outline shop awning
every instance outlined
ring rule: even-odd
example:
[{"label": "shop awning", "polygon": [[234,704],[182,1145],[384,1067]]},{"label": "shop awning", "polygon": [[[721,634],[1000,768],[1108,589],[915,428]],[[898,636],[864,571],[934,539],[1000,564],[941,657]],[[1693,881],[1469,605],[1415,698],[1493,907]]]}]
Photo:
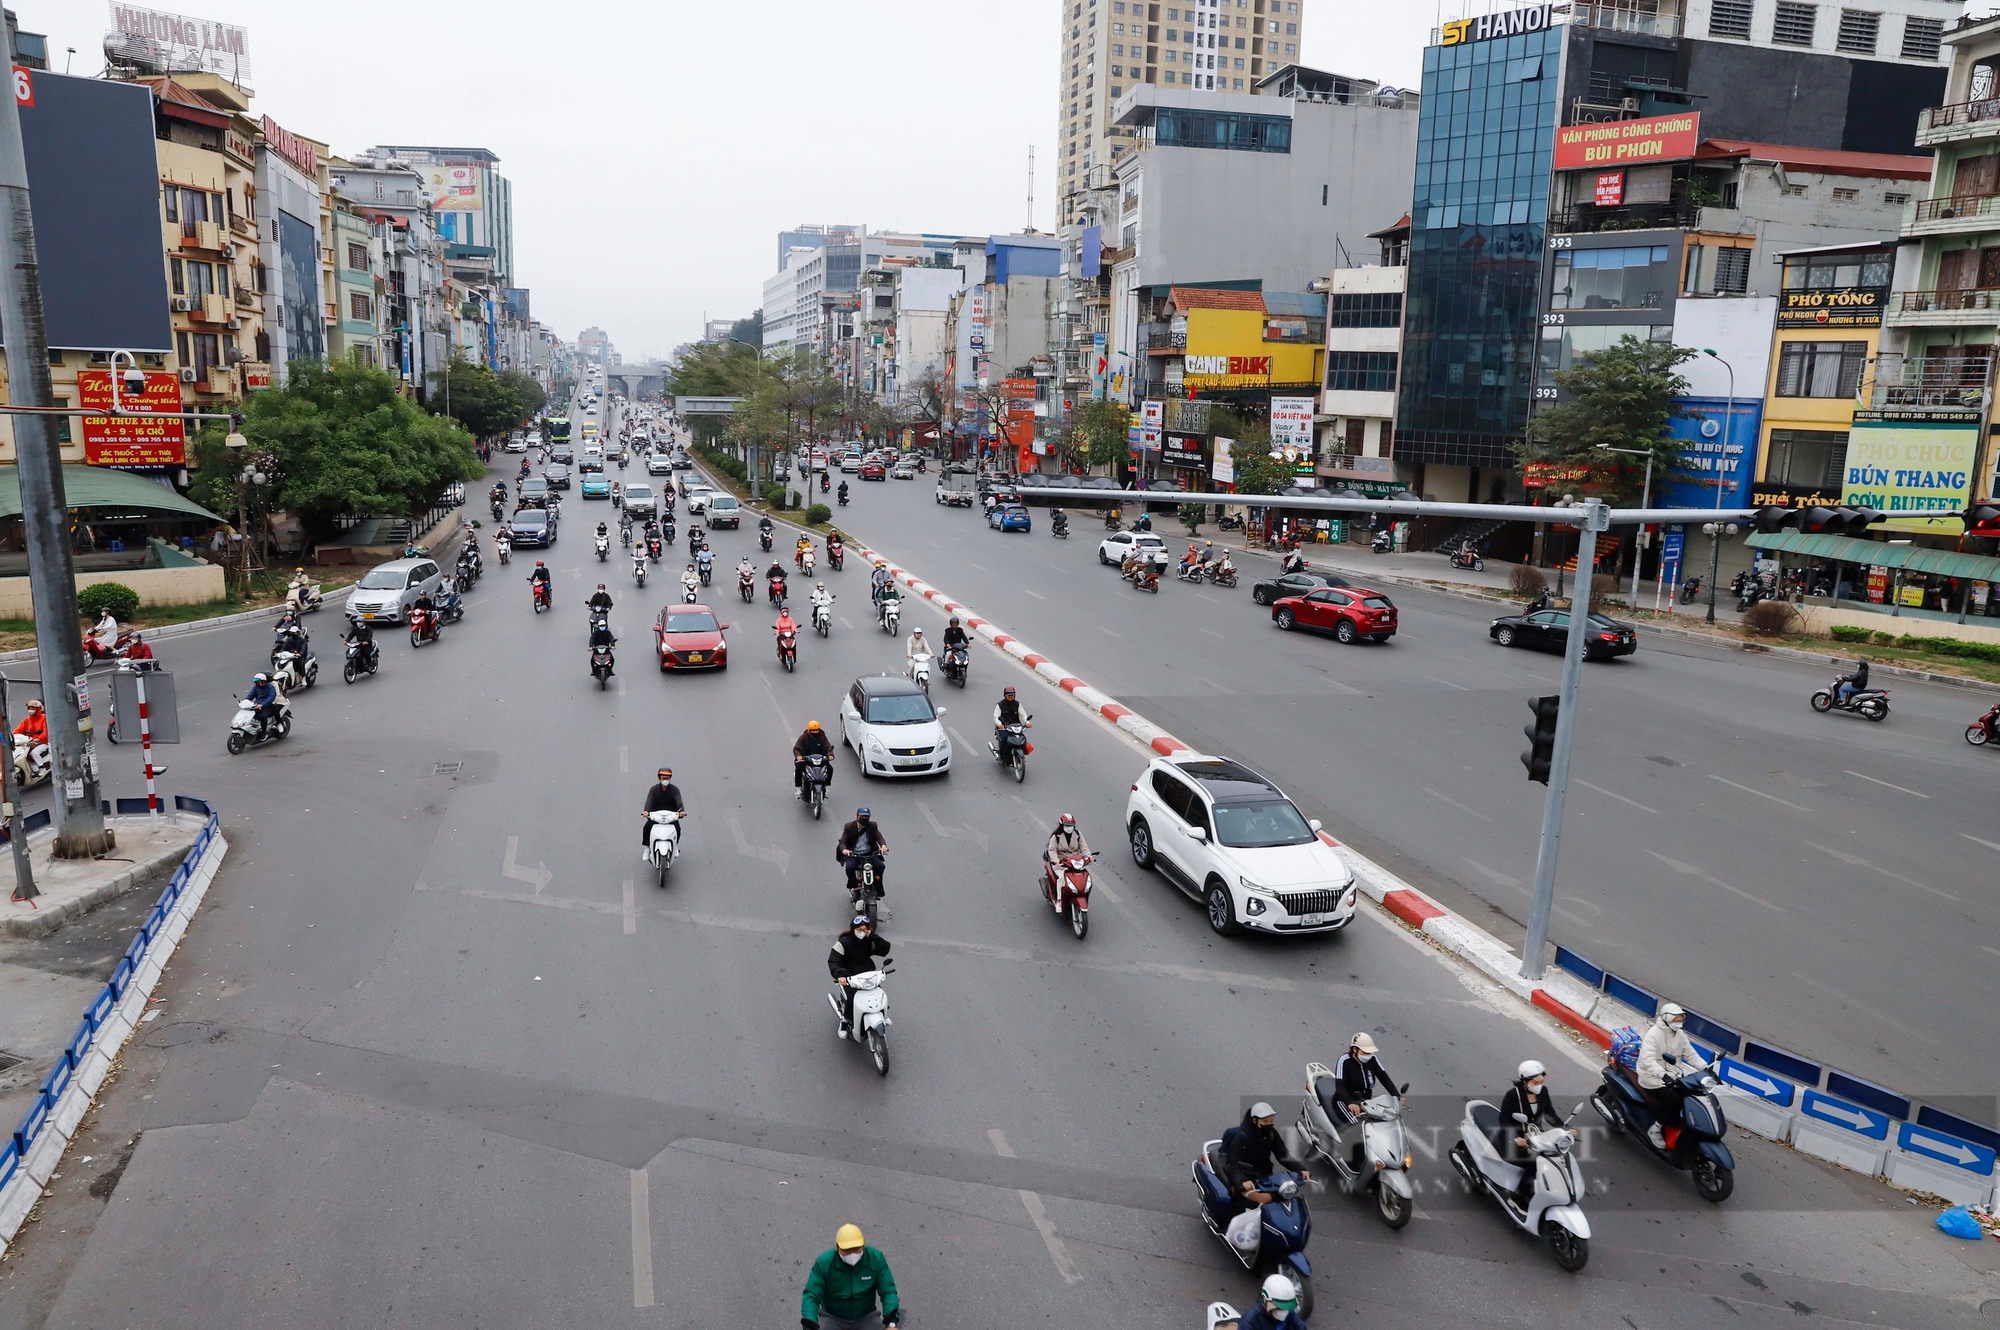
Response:
[{"label": "shop awning", "polygon": [[1955,578],[1992,582],[2000,581],[2000,558],[1898,543],[1893,544],[1837,535],[1784,531],[1769,533],[1752,533],[1745,542],[1751,547],[1798,555],[1806,558],[1885,567]]},{"label": "shop awning", "polygon": [[[198,518],[211,523],[223,520],[170,488],[138,475],[112,469],[79,465],[63,465],[62,472],[67,506],[72,509],[102,509],[114,513],[125,513]],[[22,511],[18,471],[14,466],[0,467],[0,519],[19,517]]]}]

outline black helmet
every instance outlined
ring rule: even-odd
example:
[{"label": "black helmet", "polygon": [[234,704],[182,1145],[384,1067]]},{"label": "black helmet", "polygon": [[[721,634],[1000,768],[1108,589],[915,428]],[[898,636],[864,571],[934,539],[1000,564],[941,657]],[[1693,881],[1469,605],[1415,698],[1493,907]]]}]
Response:
[{"label": "black helmet", "polygon": [[1012,686],[1008,686],[1003,689],[1003,698],[1016,698],[1016,689]]}]

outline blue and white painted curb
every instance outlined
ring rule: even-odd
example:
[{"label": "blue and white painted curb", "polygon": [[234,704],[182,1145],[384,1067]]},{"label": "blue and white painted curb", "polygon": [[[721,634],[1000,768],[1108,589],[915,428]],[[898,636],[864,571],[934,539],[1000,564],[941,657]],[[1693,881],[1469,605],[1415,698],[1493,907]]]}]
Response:
[{"label": "blue and white painted curb", "polygon": [[142,1018],[149,999],[228,850],[228,843],[219,830],[219,818],[205,801],[182,796],[175,800],[177,814],[204,818],[202,829],[108,981],[83,1014],[78,1028],[9,1139],[0,1143],[0,1244],[10,1244],[42,1195],[100,1087]]}]

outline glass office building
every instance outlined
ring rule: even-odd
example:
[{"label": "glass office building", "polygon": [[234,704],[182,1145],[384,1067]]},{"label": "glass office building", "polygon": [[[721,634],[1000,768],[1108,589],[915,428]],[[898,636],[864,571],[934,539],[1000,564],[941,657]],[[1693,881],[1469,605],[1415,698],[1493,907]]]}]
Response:
[{"label": "glass office building", "polygon": [[1480,499],[1518,465],[1510,446],[1522,437],[1533,391],[1542,264],[1553,143],[1559,108],[1565,28],[1553,22],[1536,30],[1483,36],[1483,22],[1454,24],[1445,33],[1456,42],[1424,50],[1421,113],[1412,207],[1408,290],[1395,448],[1398,463],[1425,466],[1421,489],[1444,501]]}]

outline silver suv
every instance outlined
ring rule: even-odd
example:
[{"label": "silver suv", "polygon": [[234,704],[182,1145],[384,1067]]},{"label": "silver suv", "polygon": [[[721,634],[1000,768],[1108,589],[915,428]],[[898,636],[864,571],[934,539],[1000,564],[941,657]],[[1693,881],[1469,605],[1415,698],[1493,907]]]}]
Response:
[{"label": "silver suv", "polygon": [[435,596],[441,589],[444,581],[439,565],[430,558],[396,560],[379,565],[364,576],[352,589],[346,603],[346,614],[367,621],[403,622],[410,606],[425,591]]}]

